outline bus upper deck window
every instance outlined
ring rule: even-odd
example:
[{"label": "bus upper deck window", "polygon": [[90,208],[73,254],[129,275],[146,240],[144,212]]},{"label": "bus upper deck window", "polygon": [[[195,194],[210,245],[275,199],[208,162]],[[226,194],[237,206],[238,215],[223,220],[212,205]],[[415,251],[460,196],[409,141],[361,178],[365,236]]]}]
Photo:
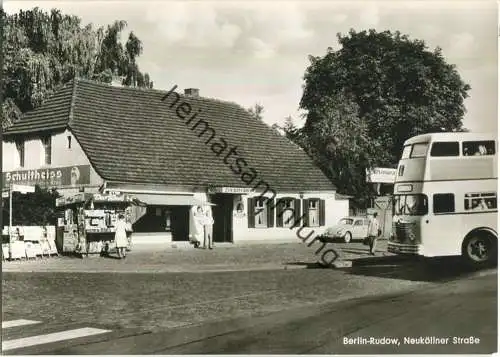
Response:
[{"label": "bus upper deck window", "polygon": [[495,142],[491,140],[489,141],[467,141],[463,142],[463,156],[474,156],[491,155],[495,155]]},{"label": "bus upper deck window", "polygon": [[459,143],[457,142],[434,142],[432,145],[431,152],[431,156],[436,157],[440,157],[459,156]]},{"label": "bus upper deck window", "polygon": [[408,159],[412,150],[412,146],[410,145],[406,145],[408,146],[404,146],[403,151],[401,157],[401,159]]},{"label": "bus upper deck window", "polygon": [[418,144],[413,144],[411,152],[411,158],[413,158],[426,157],[427,153],[428,145],[428,143],[416,143]]}]

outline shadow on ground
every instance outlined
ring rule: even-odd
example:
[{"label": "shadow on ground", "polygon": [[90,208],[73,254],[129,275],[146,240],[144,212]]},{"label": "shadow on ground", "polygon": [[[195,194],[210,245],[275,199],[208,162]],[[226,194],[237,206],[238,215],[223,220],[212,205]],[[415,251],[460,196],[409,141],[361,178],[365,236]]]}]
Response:
[{"label": "shadow on ground", "polygon": [[354,259],[350,268],[343,268],[342,270],[349,274],[367,276],[379,277],[402,280],[432,282],[444,282],[469,275],[478,271],[486,269],[481,269],[467,265],[460,257],[451,257],[429,258],[417,257],[395,256],[388,256],[384,257],[370,257]]},{"label": "shadow on ground", "polygon": [[303,266],[307,269],[323,269],[328,268],[318,262],[289,262],[291,263],[286,263],[285,266]]},{"label": "shadow on ground", "polygon": [[[352,260],[352,266],[343,268],[335,268],[335,270],[354,275],[402,280],[426,282],[444,282],[466,276],[476,272],[491,269],[496,269],[496,267],[480,268],[472,267],[464,263],[460,257],[450,257],[428,258],[409,256],[401,256],[369,256],[357,258]],[[292,262],[284,264],[290,266],[303,266],[307,269],[332,269],[332,267],[321,264],[318,262]]]}]

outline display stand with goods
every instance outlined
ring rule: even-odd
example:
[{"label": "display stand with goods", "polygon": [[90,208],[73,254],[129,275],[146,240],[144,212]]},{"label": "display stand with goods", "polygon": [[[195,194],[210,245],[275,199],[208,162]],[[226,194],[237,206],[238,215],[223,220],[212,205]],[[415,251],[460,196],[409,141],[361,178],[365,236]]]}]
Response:
[{"label": "display stand with goods", "polygon": [[74,196],[57,198],[56,202],[59,212],[56,241],[64,254],[75,254],[81,257],[86,257],[97,254],[104,255],[109,254],[114,246],[115,225],[120,214],[125,215],[126,210],[135,206],[142,206],[143,204],[129,195],[118,193],[112,193],[104,194],[80,193]]}]

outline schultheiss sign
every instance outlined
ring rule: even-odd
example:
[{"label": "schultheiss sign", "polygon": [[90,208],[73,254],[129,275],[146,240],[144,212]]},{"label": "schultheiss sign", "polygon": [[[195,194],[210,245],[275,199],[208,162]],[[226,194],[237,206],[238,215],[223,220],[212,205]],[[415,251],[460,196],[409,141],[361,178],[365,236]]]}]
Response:
[{"label": "schultheiss sign", "polygon": [[90,183],[90,165],[78,165],[74,166],[51,168],[27,170],[18,170],[3,173],[3,184],[4,188],[8,187],[12,184],[37,185],[44,188],[62,186],[72,186],[74,187]]}]

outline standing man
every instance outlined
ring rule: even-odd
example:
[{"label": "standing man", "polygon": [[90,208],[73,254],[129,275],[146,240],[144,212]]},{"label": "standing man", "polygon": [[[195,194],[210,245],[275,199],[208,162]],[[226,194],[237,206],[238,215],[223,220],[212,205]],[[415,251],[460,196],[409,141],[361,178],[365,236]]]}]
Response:
[{"label": "standing man", "polygon": [[377,212],[374,212],[369,224],[368,231],[369,243],[370,249],[370,253],[371,255],[375,255],[376,249],[376,245],[377,239],[381,232],[380,231],[380,225],[377,218]]},{"label": "standing man", "polygon": [[208,244],[208,249],[213,249],[213,226],[214,222],[212,214],[212,210],[210,206],[207,206],[205,209],[204,231],[204,239],[203,248],[205,249]]}]

